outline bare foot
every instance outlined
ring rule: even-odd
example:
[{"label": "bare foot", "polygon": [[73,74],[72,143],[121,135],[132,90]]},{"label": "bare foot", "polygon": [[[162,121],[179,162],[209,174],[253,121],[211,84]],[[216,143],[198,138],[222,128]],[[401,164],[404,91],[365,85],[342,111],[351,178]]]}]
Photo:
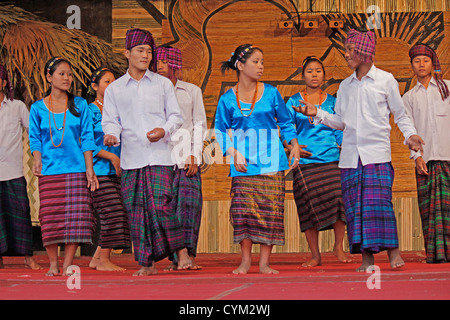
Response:
[{"label": "bare foot", "polygon": [[279,271],[271,268],[267,265],[263,266],[260,266],[260,270],[259,273],[264,274],[279,274]]},{"label": "bare foot", "polygon": [[132,275],[134,276],[146,276],[153,275],[157,274],[157,270],[155,266],[150,266],[152,267],[143,267],[139,270]]},{"label": "bare foot", "polygon": [[97,265],[96,268],[97,271],[125,271],[126,269],[116,265],[109,260],[105,261],[103,261],[100,259],[98,260],[100,260]]},{"label": "bare foot", "polygon": [[250,269],[250,263],[248,263],[242,262],[238,268],[232,271],[233,274],[247,274],[249,269]]},{"label": "bare foot", "polygon": [[405,264],[404,260],[401,258],[399,249],[398,248],[394,248],[392,249],[388,249],[388,254],[391,267],[394,269],[402,268]]},{"label": "bare foot", "polygon": [[47,273],[44,275],[49,276],[58,276],[60,275],[59,266],[57,265],[53,265],[51,264],[49,269]]},{"label": "bare foot", "polygon": [[165,271],[172,271],[177,270],[177,264],[173,262],[169,265],[169,266],[163,269]]},{"label": "bare foot", "polygon": [[335,248],[333,251],[334,255],[338,258],[339,261],[344,263],[348,263],[352,262],[352,259],[347,257],[345,253],[342,249],[343,248]]},{"label": "bare foot", "polygon": [[365,271],[369,268],[368,267],[374,264],[374,258],[373,254],[365,252],[363,252],[362,255],[362,265],[358,268],[355,270],[358,272],[367,272]]},{"label": "bare foot", "polygon": [[28,266],[33,270],[40,270],[44,268],[38,264],[34,259],[34,258],[30,256],[26,256],[24,260],[24,263]]},{"label": "bare foot", "polygon": [[192,266],[192,262],[188,254],[187,249],[182,249],[177,252],[178,261],[177,270],[184,270],[189,268]]},{"label": "bare foot", "polygon": [[302,264],[302,267],[309,267],[307,268],[319,266],[323,265],[321,263],[321,258],[313,258],[308,261]]},{"label": "bare foot", "polygon": [[203,267],[199,265],[195,262],[195,258],[194,256],[190,254],[189,256],[192,263],[192,264],[189,268],[189,270],[201,270],[202,268]]}]

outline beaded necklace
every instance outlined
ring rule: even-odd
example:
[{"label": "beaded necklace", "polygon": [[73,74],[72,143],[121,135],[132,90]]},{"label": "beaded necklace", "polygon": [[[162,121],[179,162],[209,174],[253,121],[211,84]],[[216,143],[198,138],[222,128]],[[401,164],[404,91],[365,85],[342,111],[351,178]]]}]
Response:
[{"label": "beaded necklace", "polygon": [[[63,140],[64,138],[65,128],[67,109],[68,109],[67,104],[68,100],[66,96],[66,107],[64,113],[64,117],[63,124],[61,128],[58,128],[58,126],[56,124],[55,118],[53,110],[51,98],[51,93],[49,96],[49,122],[50,136],[52,144],[55,148],[57,148],[62,145]],[[62,137],[60,143],[57,145],[54,144],[52,133],[51,118],[50,113],[52,114],[55,127],[58,131],[63,130],[62,135]]]},{"label": "beaded necklace", "polygon": [[[244,117],[249,117],[252,113],[254,110],[254,108],[258,92],[258,82],[256,82],[255,94],[254,95],[252,102],[251,108],[249,109],[241,109],[239,96],[238,85],[237,83],[236,87],[236,97],[238,106],[241,113]],[[247,115],[246,115],[242,112],[243,110],[246,111],[252,111]]]}]

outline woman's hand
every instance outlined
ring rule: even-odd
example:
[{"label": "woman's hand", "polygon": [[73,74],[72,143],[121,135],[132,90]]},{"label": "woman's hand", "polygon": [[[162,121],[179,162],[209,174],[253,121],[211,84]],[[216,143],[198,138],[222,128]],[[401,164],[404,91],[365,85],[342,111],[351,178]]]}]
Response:
[{"label": "woman's hand", "polygon": [[44,175],[41,174],[42,169],[42,165],[41,154],[39,151],[34,151],[33,154],[33,159],[32,172],[35,176],[39,177]]},{"label": "woman's hand", "polygon": [[86,177],[88,182],[87,186],[91,191],[92,192],[98,189],[99,187],[99,183],[94,171],[93,168],[86,168]]},{"label": "woman's hand", "polygon": [[292,165],[291,168],[292,169],[296,168],[299,164],[300,159],[301,155],[300,148],[301,150],[300,145],[297,144],[293,145],[290,151],[289,160],[289,164],[291,164],[292,163],[292,159],[294,159],[294,161]]},{"label": "woman's hand", "polygon": [[231,147],[228,151],[227,153],[232,155],[234,160],[234,164],[237,171],[240,172],[244,173],[247,172],[247,163],[245,158],[239,151],[234,148]]},{"label": "woman's hand", "polygon": [[109,159],[111,163],[115,169],[116,173],[117,176],[121,176],[122,170],[121,172],[120,163],[120,158],[116,155],[112,153],[111,152],[110,158],[111,159]]}]

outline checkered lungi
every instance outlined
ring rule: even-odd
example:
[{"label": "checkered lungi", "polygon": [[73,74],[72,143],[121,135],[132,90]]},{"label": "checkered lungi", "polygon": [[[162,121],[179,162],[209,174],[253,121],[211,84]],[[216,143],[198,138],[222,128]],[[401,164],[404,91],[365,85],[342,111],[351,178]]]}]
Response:
[{"label": "checkered lungi", "polygon": [[427,161],[428,176],[416,174],[419,206],[425,245],[427,263],[433,263],[450,262],[450,161]]},{"label": "checkered lungi", "polygon": [[398,241],[397,226],[392,201],[392,188],[394,177],[394,171],[391,163],[369,164],[363,167],[360,160],[356,169],[341,169],[341,179],[343,198],[346,212],[348,236],[350,247],[350,253],[356,253],[367,252],[376,253],[391,248],[398,248]]},{"label": "checkered lungi", "polygon": [[173,191],[173,181],[174,171],[172,166],[145,166],[147,167],[137,169],[123,170],[121,181],[122,181],[122,186],[121,190],[125,208],[128,214],[131,229],[131,233],[134,249],[135,259],[141,266],[148,267],[152,265],[153,261],[158,261],[167,257],[170,253],[175,252],[184,248],[184,241],[182,228],[175,212],[175,199]]},{"label": "checkered lungi", "polygon": [[182,169],[176,169],[174,177],[174,192],[176,199],[176,214],[182,225],[183,229],[185,245],[189,253],[195,257],[197,252],[197,247],[200,228],[202,209],[202,191],[201,176],[200,169],[194,177],[186,177],[186,170]]},{"label": "checkered lungi", "polygon": [[87,184],[86,173],[72,173],[55,175],[51,175],[39,177],[39,186],[40,204],[39,217],[44,247],[52,244],[71,243],[79,243],[92,244],[92,240],[95,227],[95,220],[92,207],[92,199]]},{"label": "checkered lungi", "polygon": [[30,212],[29,201],[26,188],[27,184],[24,177],[18,178],[6,181],[0,181],[0,256],[8,256],[12,255],[29,256],[33,255],[32,226]]}]

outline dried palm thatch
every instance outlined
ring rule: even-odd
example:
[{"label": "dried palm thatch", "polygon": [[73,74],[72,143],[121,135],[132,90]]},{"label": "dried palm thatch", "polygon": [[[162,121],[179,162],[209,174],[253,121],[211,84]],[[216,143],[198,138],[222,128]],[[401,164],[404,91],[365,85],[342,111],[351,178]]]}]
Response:
[{"label": "dried palm thatch", "polygon": [[16,95],[20,95],[28,106],[32,102],[42,98],[44,92],[49,88],[45,78],[44,67],[47,60],[54,56],[62,56],[72,63],[72,68],[74,75],[74,93],[80,95],[83,87],[87,87],[92,71],[101,66],[110,68],[118,76],[125,72],[127,64],[124,56],[113,52],[111,45],[104,41],[80,30],[70,29],[62,25],[55,24],[17,7],[9,5],[0,5],[0,63],[5,64],[11,77],[12,84],[15,89]]}]

